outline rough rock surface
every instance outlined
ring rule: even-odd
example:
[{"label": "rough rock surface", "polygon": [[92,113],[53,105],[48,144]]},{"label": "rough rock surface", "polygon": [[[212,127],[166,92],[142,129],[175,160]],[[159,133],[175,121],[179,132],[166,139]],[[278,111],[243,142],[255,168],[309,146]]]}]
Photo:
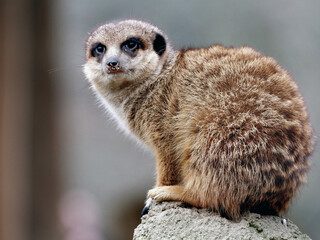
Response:
[{"label": "rough rock surface", "polygon": [[271,216],[262,216],[258,214],[249,213],[243,217],[241,221],[237,222],[233,222],[221,217],[215,213],[207,210],[187,207],[182,202],[166,202],[160,203],[152,202],[149,213],[142,217],[142,223],[134,230],[134,240],[169,240],[208,239],[212,240],[217,239],[248,239],[257,240],[262,239],[275,240],[298,239],[311,239],[306,235],[301,233],[297,226],[293,224],[290,220],[287,220],[287,226],[283,225],[281,217]]}]

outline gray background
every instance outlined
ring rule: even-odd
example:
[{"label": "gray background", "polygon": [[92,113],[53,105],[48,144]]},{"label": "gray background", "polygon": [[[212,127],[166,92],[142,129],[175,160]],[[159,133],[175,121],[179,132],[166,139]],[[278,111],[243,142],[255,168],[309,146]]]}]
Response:
[{"label": "gray background", "polygon": [[[319,131],[320,105],[319,91],[320,87],[320,1],[301,1],[297,0],[287,1],[256,1],[252,0],[238,1],[193,1],[171,0],[152,1],[106,0],[61,0],[52,3],[51,21],[54,38],[52,42],[52,65],[51,74],[54,79],[56,106],[55,120],[58,126],[59,145],[57,147],[63,189],[61,198],[75,190],[82,192],[98,210],[101,228],[100,230],[106,239],[129,239],[132,234],[132,230],[139,221],[139,211],[142,206],[145,195],[155,182],[155,164],[152,154],[141,149],[133,142],[118,132],[114,123],[108,120],[104,111],[98,104],[85,79],[81,67],[84,63],[84,50],[87,33],[102,23],[115,19],[132,18],[147,20],[158,26],[166,32],[173,46],[177,49],[184,47],[202,47],[217,43],[229,46],[251,46],[264,54],[274,57],[285,68],[289,71],[298,84],[305,99],[316,135]],[[320,213],[319,170],[319,148],[317,144],[312,159],[312,165],[308,182],[295,198],[286,216],[295,222],[301,230],[315,239],[320,239],[320,230],[319,217]]]}]

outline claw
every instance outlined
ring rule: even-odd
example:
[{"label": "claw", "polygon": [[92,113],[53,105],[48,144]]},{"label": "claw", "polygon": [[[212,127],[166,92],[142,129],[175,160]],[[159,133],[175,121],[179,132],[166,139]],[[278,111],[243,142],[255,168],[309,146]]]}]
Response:
[{"label": "claw", "polygon": [[149,208],[149,206],[145,206],[142,211],[141,213],[141,217],[142,217],[147,214],[148,214]]},{"label": "claw", "polygon": [[141,217],[147,214],[148,214],[149,209],[152,202],[152,198],[148,198],[146,202],[145,201],[145,205],[141,213]]}]

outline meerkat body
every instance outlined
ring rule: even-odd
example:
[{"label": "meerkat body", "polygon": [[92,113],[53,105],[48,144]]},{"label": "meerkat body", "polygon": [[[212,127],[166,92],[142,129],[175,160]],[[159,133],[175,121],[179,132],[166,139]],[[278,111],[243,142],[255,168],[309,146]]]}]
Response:
[{"label": "meerkat body", "polygon": [[84,71],[93,89],[124,130],[131,133],[154,150],[157,161],[157,182],[155,187],[148,192],[148,196],[157,201],[183,201],[192,205],[216,210],[222,215],[232,219],[238,219],[241,213],[247,210],[264,214],[276,214],[287,209],[289,202],[301,184],[305,182],[309,164],[307,159],[312,150],[312,131],[304,103],[296,85],[286,71],[281,68],[272,58],[263,56],[249,47],[235,48],[227,48],[220,46],[212,46],[208,48],[174,51],[168,43],[167,37],[157,27],[134,19],[102,25],[91,34],[87,42],[87,61],[84,67]]}]

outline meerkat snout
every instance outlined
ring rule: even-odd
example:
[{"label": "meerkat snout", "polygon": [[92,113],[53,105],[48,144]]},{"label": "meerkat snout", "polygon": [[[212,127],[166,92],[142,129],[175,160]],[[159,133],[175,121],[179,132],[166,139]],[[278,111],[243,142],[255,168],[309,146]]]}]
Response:
[{"label": "meerkat snout", "polygon": [[109,58],[109,60],[108,58],[106,62],[107,68],[107,73],[112,74],[118,72],[120,69],[120,63],[118,59],[116,58]]},{"label": "meerkat snout", "polygon": [[118,59],[114,58],[109,58],[111,59],[108,59],[106,63],[108,67],[114,67],[119,66],[119,62]]}]

